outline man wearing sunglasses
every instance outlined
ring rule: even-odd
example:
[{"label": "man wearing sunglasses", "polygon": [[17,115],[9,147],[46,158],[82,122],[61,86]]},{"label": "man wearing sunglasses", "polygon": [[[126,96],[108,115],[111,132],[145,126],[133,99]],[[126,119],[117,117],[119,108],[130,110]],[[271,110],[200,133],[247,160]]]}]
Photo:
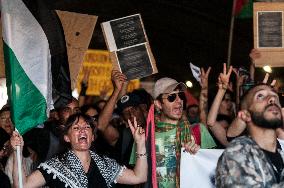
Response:
[{"label": "man wearing sunglasses", "polygon": [[185,84],[170,78],[162,78],[155,83],[153,93],[155,110],[150,108],[148,119],[147,130],[149,133],[147,138],[148,152],[151,157],[151,161],[157,161],[155,162],[151,162],[148,180],[145,187],[174,188],[179,187],[180,157],[181,152],[181,147],[184,147],[184,151],[194,154],[200,149],[200,145],[203,148],[212,148],[216,146],[211,136],[205,126],[200,126],[200,124],[194,126],[190,125],[184,113],[184,108],[186,100],[185,93],[186,88]]}]

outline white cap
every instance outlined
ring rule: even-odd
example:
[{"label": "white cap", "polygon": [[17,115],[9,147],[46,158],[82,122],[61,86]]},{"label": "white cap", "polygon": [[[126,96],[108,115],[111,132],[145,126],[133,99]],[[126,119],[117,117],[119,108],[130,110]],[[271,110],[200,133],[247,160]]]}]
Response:
[{"label": "white cap", "polygon": [[160,94],[169,93],[173,92],[179,85],[182,92],[186,90],[186,86],[185,84],[181,82],[177,82],[177,81],[171,78],[165,77],[156,81],[155,86],[154,84],[153,97],[154,99],[158,99],[157,98]]}]

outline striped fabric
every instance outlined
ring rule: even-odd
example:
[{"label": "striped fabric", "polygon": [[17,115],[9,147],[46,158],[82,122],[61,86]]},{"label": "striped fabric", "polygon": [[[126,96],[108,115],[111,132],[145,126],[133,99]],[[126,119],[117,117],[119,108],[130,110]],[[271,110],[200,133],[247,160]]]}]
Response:
[{"label": "striped fabric", "polygon": [[1,10],[3,34],[3,43],[5,63],[8,94],[11,108],[11,115],[13,123],[19,132],[23,134],[30,129],[44,122],[47,118],[49,111],[54,107],[54,103],[61,103],[71,98],[71,94],[70,77],[68,63],[67,53],[63,31],[59,20],[55,12],[48,9],[44,2],[37,0],[1,0]]}]

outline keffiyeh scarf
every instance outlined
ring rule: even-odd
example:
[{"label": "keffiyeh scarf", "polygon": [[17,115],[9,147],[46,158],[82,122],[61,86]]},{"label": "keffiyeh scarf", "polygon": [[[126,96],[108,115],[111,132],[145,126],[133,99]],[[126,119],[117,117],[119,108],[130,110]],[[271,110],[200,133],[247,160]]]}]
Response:
[{"label": "keffiyeh scarf", "polygon": [[[154,105],[153,104],[150,108],[147,120],[146,134],[148,153],[150,153],[150,157],[148,161],[149,168],[148,169],[152,171],[148,173],[148,181],[150,181],[150,184],[149,182],[145,184],[145,187],[151,187],[156,188],[158,187],[156,171],[156,157],[155,136],[156,122],[160,118],[155,116],[155,114]],[[176,125],[177,130],[176,133],[176,187],[179,188],[180,176],[180,164],[181,144],[183,143],[187,143],[193,139],[198,140],[196,143],[200,142],[200,137],[196,138],[191,135],[191,131],[189,122],[187,120],[183,119]],[[161,131],[165,131],[169,130],[173,128],[172,126],[166,126],[157,128]],[[201,134],[196,134],[199,135]]]},{"label": "keffiyeh scarf", "polygon": [[[88,180],[80,161],[78,157],[74,153],[74,152],[70,150],[65,153],[60,157],[55,157],[45,162],[40,164],[38,168],[41,168],[47,171],[48,174],[53,174],[53,179],[57,178],[61,181],[65,183],[65,187],[78,188],[88,188]],[[108,187],[111,187],[111,183],[115,182],[118,175],[121,174],[124,168],[118,164],[115,160],[106,157],[102,157],[91,151],[90,152],[91,158],[94,160]]]}]

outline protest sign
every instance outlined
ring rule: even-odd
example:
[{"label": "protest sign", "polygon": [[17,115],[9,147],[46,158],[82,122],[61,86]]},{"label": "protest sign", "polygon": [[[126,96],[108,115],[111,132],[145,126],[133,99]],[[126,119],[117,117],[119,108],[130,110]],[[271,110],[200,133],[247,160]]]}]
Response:
[{"label": "protest sign", "polygon": [[254,24],[254,48],[257,48],[261,53],[261,58],[256,59],[254,63],[256,67],[262,67],[266,65],[273,67],[284,67],[284,49],[283,30],[284,26],[283,25],[283,19],[284,3],[276,2],[258,2],[254,4],[253,20]]},{"label": "protest sign", "polygon": [[136,79],[145,77],[158,72],[155,60],[151,51],[140,14],[133,15],[105,22],[101,24],[103,31],[104,36],[110,53],[111,61],[113,62],[114,68],[120,71],[127,76],[128,80]]},{"label": "protest sign", "polygon": [[[113,66],[110,60],[109,52],[105,50],[88,50],[84,57],[83,64],[83,65],[79,73],[78,78],[77,87],[79,92],[81,90],[81,86],[80,84],[84,76],[84,73],[89,71],[88,88],[86,92],[87,95],[94,95],[98,96],[102,94],[103,93],[108,95],[106,96],[110,96],[113,90],[113,88],[111,80],[111,72],[113,68]],[[128,92],[130,92],[134,90],[135,89],[139,88],[140,84],[140,80],[133,80],[129,82],[128,87]]]}]

